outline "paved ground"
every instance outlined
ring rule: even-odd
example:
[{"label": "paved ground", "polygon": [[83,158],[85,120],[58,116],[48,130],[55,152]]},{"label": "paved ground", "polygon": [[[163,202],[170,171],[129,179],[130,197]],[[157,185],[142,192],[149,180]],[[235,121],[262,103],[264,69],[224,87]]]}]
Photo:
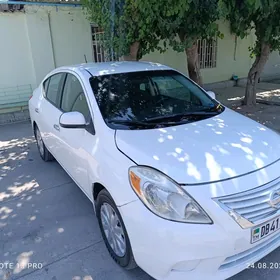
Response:
[{"label": "paved ground", "polygon": [[[85,196],[56,162],[44,163],[39,156],[31,132],[29,123],[21,123],[12,125],[0,126],[0,264],[4,262],[14,263],[14,267],[0,271],[0,279],[9,280],[93,280],[153,280],[145,273],[139,269],[127,272],[116,265],[111,259],[102,241],[96,219],[93,214],[92,205]],[[230,280],[280,279],[280,269],[249,269],[234,277]],[[280,250],[276,250],[262,261],[268,264],[280,262]],[[33,268],[25,267],[29,263],[35,263]],[[36,265],[44,267],[36,270]],[[16,266],[17,261],[21,266]]]},{"label": "paved ground", "polygon": [[243,99],[245,92],[245,87],[237,87],[214,89],[217,99],[227,106],[232,108],[238,112],[243,114],[271,128],[280,132],[280,85],[273,83],[259,83],[258,86],[257,92],[258,99],[267,102],[273,102],[273,104],[279,104],[277,105],[268,105],[259,103],[254,107],[241,106],[241,100]]},{"label": "paved ground", "polygon": [[[19,262],[22,267],[15,267],[6,272],[6,278],[0,273],[0,279],[43,280],[64,280],[68,279],[75,280],[126,280],[130,279],[147,280],[151,278],[139,269],[128,272],[118,267],[111,259],[104,246],[91,203],[56,162],[45,163],[40,158],[32,136],[29,123],[22,123],[12,125],[0,126],[0,263],[7,262],[14,263]],[[44,267],[39,270],[23,267],[28,263],[42,263]]]},{"label": "paved ground", "polygon": [[[268,101],[276,103],[280,105],[280,87],[279,83],[273,82],[262,82],[257,84],[257,100],[262,101]],[[217,93],[217,97],[222,100],[226,102],[233,103],[237,103],[244,98],[246,85],[244,84],[241,85],[237,87],[232,87],[215,89],[214,91]]]}]

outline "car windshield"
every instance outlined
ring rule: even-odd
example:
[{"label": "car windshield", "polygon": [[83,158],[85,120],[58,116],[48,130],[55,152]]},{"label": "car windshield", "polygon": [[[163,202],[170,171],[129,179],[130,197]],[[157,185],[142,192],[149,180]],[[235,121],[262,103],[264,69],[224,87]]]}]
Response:
[{"label": "car windshield", "polygon": [[132,72],[91,77],[90,82],[102,115],[108,126],[117,129],[148,129],[157,127],[177,125],[207,118],[220,113],[224,109],[218,102],[212,99],[201,89],[194,83],[184,76],[177,72],[172,70],[160,70],[156,71],[150,71]]}]

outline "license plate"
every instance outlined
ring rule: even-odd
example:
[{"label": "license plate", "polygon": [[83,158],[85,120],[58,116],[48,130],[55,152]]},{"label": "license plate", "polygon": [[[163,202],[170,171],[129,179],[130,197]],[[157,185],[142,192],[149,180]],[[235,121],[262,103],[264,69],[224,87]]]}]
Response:
[{"label": "license plate", "polygon": [[264,223],[253,228],[252,227],[251,234],[251,243],[253,243],[257,242],[262,239],[275,232],[280,229],[280,217],[277,217],[273,219]]}]

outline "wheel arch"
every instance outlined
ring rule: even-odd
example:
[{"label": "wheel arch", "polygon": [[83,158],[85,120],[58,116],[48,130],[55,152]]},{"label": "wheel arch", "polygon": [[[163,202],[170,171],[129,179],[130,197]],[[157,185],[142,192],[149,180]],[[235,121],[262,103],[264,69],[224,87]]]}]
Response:
[{"label": "wheel arch", "polygon": [[92,189],[93,202],[95,202],[97,198],[99,193],[104,189],[106,189],[109,193],[108,189],[105,188],[105,186],[98,182],[95,182],[94,184],[93,182]]},{"label": "wheel arch", "polygon": [[32,123],[32,128],[35,139],[36,139],[36,133],[35,129],[36,129],[38,125],[37,124],[34,120]]},{"label": "wheel arch", "polygon": [[99,194],[102,190],[106,190],[118,208],[118,204],[114,192],[110,191],[110,188],[106,187],[105,186],[105,185],[99,182],[96,182],[92,184],[92,194],[94,210],[95,212],[95,205],[97,198]]}]

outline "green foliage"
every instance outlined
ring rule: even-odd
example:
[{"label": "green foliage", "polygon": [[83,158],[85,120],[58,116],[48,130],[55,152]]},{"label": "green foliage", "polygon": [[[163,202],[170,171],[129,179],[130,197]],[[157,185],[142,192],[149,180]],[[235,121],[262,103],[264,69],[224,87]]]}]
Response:
[{"label": "green foliage", "polygon": [[[177,51],[183,51],[185,47],[189,45],[197,38],[206,38],[213,37],[217,35],[222,36],[218,31],[218,27],[216,21],[219,17],[218,0],[120,0],[83,0],[84,6],[91,22],[95,23],[105,31],[105,42],[108,48],[112,48],[120,55],[128,54],[130,45],[136,42],[140,42],[140,52],[139,57],[153,51],[157,50],[161,52],[165,51],[168,43]],[[183,31],[184,35],[184,41],[179,41],[177,35]],[[163,41],[162,45],[159,41]]]},{"label": "green foliage", "polygon": [[184,16],[184,20],[182,22],[180,27],[186,38],[185,43],[187,44],[191,41],[195,40],[199,38],[203,39],[212,38],[218,35],[222,38],[224,36],[219,32],[217,22],[220,16],[218,6],[219,0],[195,0],[189,1],[190,5],[189,10],[185,12]]},{"label": "green foliage", "polygon": [[[154,30],[159,38],[170,45],[175,51],[182,51],[193,43],[197,38],[211,38],[217,36],[223,37],[223,35],[219,32],[217,23],[216,23],[219,18],[219,0],[160,0],[162,1],[154,0],[140,0],[141,4],[138,9],[143,13],[146,12],[154,23],[155,28]],[[178,40],[178,35],[180,35],[181,41]]]},{"label": "green foliage", "polygon": [[107,47],[107,49],[113,49],[116,54],[120,56],[129,54],[129,47],[135,42],[140,42],[140,51],[138,55],[140,57],[152,51],[157,50],[163,51],[163,47],[159,45],[160,38],[156,35],[155,28],[156,26],[154,18],[149,13],[148,9],[139,9],[142,3],[142,0],[83,0],[83,4],[89,18],[92,23],[95,23],[104,30],[105,38],[104,43]]},{"label": "green foliage", "polygon": [[260,55],[261,49],[262,44],[266,44],[270,46],[271,51],[280,50],[280,0],[222,0],[220,4],[220,8],[222,12],[226,19],[230,22],[232,31],[238,36],[243,38],[249,34],[253,29],[257,39],[255,45],[250,48],[251,56],[256,55]]}]

